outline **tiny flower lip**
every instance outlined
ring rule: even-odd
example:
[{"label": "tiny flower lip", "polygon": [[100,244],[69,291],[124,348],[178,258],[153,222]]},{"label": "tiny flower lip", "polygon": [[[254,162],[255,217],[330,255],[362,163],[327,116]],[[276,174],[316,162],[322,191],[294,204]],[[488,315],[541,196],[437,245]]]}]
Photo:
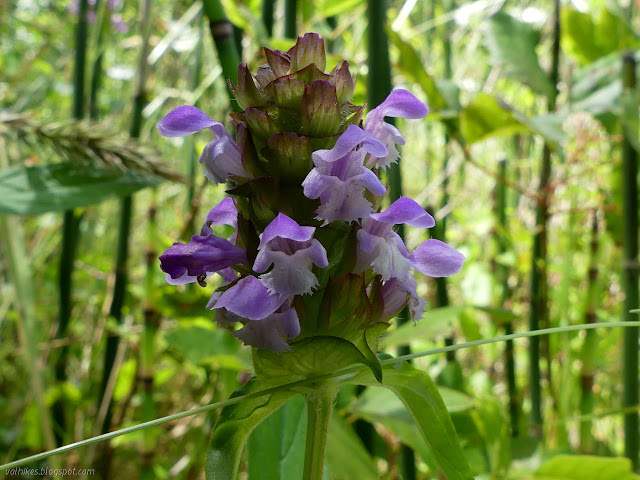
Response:
[{"label": "tiny flower lip", "polygon": [[375,220],[386,223],[397,224],[404,223],[411,226],[421,228],[431,228],[435,226],[435,219],[416,202],[412,199],[407,197],[400,197],[383,212],[371,214],[370,217]]},{"label": "tiny flower lip", "polygon": [[282,213],[279,213],[277,217],[267,226],[262,234],[260,234],[260,243],[257,249],[262,249],[267,243],[277,237],[303,242],[310,240],[313,236],[316,229],[310,226],[301,226],[294,220]]},{"label": "tiny flower lip", "polygon": [[414,268],[425,275],[435,278],[452,276],[458,273],[466,261],[464,255],[440,240],[434,239],[429,239],[420,244],[410,255],[410,259]]},{"label": "tiny flower lip", "polygon": [[373,156],[380,158],[386,156],[388,153],[387,147],[374,136],[359,127],[351,124],[340,136],[334,147],[329,150],[318,150],[313,153],[312,157],[314,164],[319,160],[330,163],[332,163],[344,157],[358,146],[360,146],[360,150],[369,153]]}]

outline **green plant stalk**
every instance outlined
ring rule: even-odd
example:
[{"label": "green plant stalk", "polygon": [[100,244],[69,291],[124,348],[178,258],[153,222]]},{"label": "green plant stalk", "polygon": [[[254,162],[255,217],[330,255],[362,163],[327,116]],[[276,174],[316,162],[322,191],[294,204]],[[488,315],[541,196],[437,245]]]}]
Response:
[{"label": "green plant stalk", "polygon": [[[211,33],[222,69],[224,78],[235,83],[238,81],[237,70],[241,60],[235,43],[233,26],[227,18],[220,0],[203,0],[203,6],[205,14],[209,20],[210,29]],[[231,103],[232,110],[238,111],[239,107],[230,89],[227,84],[227,90]]]},{"label": "green plant stalk", "polygon": [[[519,403],[517,397],[517,389],[515,371],[515,366],[514,345],[513,340],[507,340],[505,346],[504,354],[505,370],[505,375],[507,382],[507,388],[509,400],[509,413],[512,437],[517,437],[519,432]],[[508,228],[508,224],[506,212],[507,198],[507,188],[503,182],[497,182],[495,194],[496,218],[498,228],[495,233],[498,246],[498,255],[506,254],[507,248],[505,237]],[[500,306],[504,306],[506,302],[510,299],[510,291],[508,283],[509,269],[506,265],[500,264],[497,271],[499,280],[501,283]],[[501,178],[507,179],[507,163],[504,158],[499,160],[498,167],[498,172]],[[509,320],[504,323],[504,330],[506,335],[513,334],[513,322]]]},{"label": "green plant stalk", "polygon": [[307,425],[305,455],[303,475],[303,480],[322,480],[323,476],[324,460],[326,445],[327,435],[336,393],[332,388],[321,387],[314,392],[305,395],[305,400],[307,407]]},{"label": "green plant stalk", "polygon": [[[72,302],[72,284],[73,266],[76,254],[77,239],[80,223],[73,210],[67,210],[63,213],[61,251],[58,269],[58,324],[56,334],[56,339],[63,339],[67,334],[68,326],[71,318]],[[85,114],[85,87],[86,49],[88,34],[87,14],[88,10],[88,0],[80,0],[75,39],[74,80],[73,117],[78,120],[83,119]],[[55,436],[57,445],[62,445],[66,426],[65,406],[63,402],[59,401],[54,404],[52,410]],[[66,382],[66,359],[69,347],[65,346],[61,350],[56,361],[54,374],[57,382]]]},{"label": "green plant stalk", "polygon": [[[639,302],[639,292],[638,287],[640,268],[638,256],[638,162],[637,153],[629,137],[630,133],[625,129],[622,142],[623,214],[624,261],[623,266],[623,284],[625,293],[624,312],[623,318],[632,320],[635,315],[629,311],[638,308]],[[638,351],[639,331],[637,327],[624,332],[623,351],[623,378],[624,382],[623,399],[623,407],[631,407],[639,404],[639,378]],[[640,446],[638,412],[625,414],[624,418],[625,448],[625,456],[631,460],[634,472],[640,468],[639,454]],[[633,111],[637,111],[636,63],[634,53],[630,51],[623,54],[623,87],[626,96],[633,100]]]},{"label": "green plant stalk", "polygon": [[274,14],[275,0],[263,0],[261,7],[261,14],[263,23],[266,31],[269,37],[273,37],[274,18]]},{"label": "green plant stalk", "polygon": [[[128,274],[129,240],[131,228],[131,222],[133,211],[133,196],[125,196],[120,201],[120,211],[114,286],[113,297],[110,307],[109,314],[118,324],[122,324],[122,311],[124,306]],[[142,124],[142,111],[147,102],[145,89],[149,43],[150,23],[148,12],[150,7],[150,0],[145,0],[141,14],[143,25],[143,38],[133,102],[132,117],[129,133],[132,138],[139,138]],[[114,364],[119,342],[119,336],[112,332],[108,334],[105,351],[103,373],[100,394],[100,402],[106,391],[107,386]],[[103,434],[111,429],[112,413],[111,399],[109,399],[107,410],[102,428]]]},{"label": "green plant stalk", "polygon": [[284,34],[285,38],[295,39],[297,36],[297,0],[285,0],[284,5]]},{"label": "green plant stalk", "polygon": [[[222,401],[156,419],[152,421],[128,427],[77,442],[1,465],[0,469],[6,469],[23,466],[59,454],[68,452],[78,448],[94,444],[124,435],[185,418],[218,409],[247,400],[257,398],[288,389],[316,385],[321,381],[350,376],[366,370],[367,366],[356,365],[339,371],[289,383],[250,394],[235,397]],[[552,328],[530,332],[518,333],[463,343],[447,347],[443,347],[390,359],[381,360],[381,365],[390,365],[431,355],[441,354],[453,350],[458,350],[505,341],[538,336],[600,328],[629,328],[640,327],[640,320],[631,322],[605,322],[587,325],[574,325]],[[627,409],[612,413],[626,413]]]},{"label": "green plant stalk", "polygon": [[[549,182],[552,168],[551,159],[551,149],[549,144],[545,142],[539,176],[539,189],[541,196],[536,207],[536,231],[533,238],[531,274],[529,328],[534,331],[540,327],[545,328],[549,325],[547,267],[547,227],[549,215],[548,211],[550,198]],[[542,438],[543,421],[541,395],[540,354],[541,350],[547,361],[547,379],[551,387],[551,357],[547,341],[541,346],[540,339],[532,338],[529,350],[529,366],[531,406],[530,425],[530,435],[535,438]],[[557,87],[559,76],[560,33],[560,0],[554,0],[552,57],[550,79],[553,88],[548,98],[547,105],[547,111],[552,112],[556,109]]]},{"label": "green plant stalk", "polygon": [[[155,341],[160,319],[160,315],[156,308],[156,296],[157,288],[155,280],[157,273],[157,253],[156,249],[157,239],[157,189],[153,188],[151,192],[151,196],[148,212],[146,263],[145,290],[145,296],[143,316],[143,332],[140,347],[140,356],[138,374],[138,391],[142,392],[141,419],[143,423],[154,419],[154,401],[153,397],[155,354]],[[155,476],[153,468],[153,456],[155,449],[155,438],[150,431],[145,431],[143,436],[140,461],[141,469],[140,478],[144,480],[153,480]]]},{"label": "green plant stalk", "polygon": [[[442,170],[444,174],[442,185],[442,207],[446,207],[449,201],[449,177],[447,172],[448,166],[449,154],[451,153],[449,132],[445,129],[444,138],[444,154]],[[445,78],[451,79],[452,75],[452,56],[450,40],[451,40],[451,29],[450,22],[446,22],[443,26],[442,38],[443,42]],[[436,298],[438,307],[445,307],[449,305],[449,299],[447,287],[447,280],[445,277],[435,278],[436,290]],[[434,237],[446,243],[446,216],[439,221],[439,225],[433,230]],[[444,1],[443,8],[446,14],[454,9],[453,0]],[[452,363],[456,361],[455,352],[452,351],[447,354],[446,358],[448,363]],[[445,346],[454,345],[454,337],[451,335],[445,338]]]},{"label": "green plant stalk", "polygon": [[[586,332],[581,354],[582,366],[580,377],[581,394],[580,403],[580,413],[585,419],[580,422],[580,453],[594,453],[595,445],[592,429],[592,416],[595,404],[593,392],[594,380],[596,369],[596,357],[597,339],[594,331],[590,330]],[[598,288],[597,280],[598,276],[598,216],[596,210],[593,215],[590,245],[590,255],[585,306],[585,323],[589,324],[596,323],[597,292]]]}]

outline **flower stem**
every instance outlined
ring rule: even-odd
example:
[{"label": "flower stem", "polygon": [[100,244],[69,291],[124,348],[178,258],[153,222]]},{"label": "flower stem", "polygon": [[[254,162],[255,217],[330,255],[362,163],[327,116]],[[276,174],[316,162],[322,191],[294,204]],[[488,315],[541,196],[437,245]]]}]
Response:
[{"label": "flower stem", "polygon": [[307,427],[304,471],[303,478],[306,480],[321,480],[323,476],[324,458],[328,428],[336,392],[332,389],[327,389],[323,388],[305,396],[308,411],[307,414]]}]

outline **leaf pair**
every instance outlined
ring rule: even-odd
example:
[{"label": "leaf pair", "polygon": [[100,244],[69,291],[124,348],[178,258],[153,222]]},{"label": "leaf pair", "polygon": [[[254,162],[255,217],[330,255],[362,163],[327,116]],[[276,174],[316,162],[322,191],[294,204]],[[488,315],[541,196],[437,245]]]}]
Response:
[{"label": "leaf pair", "polygon": [[[390,390],[400,399],[415,422],[422,438],[426,443],[438,468],[448,480],[469,480],[473,477],[457,438],[453,423],[437,388],[426,373],[415,369],[407,363],[383,366],[384,382],[382,386]],[[207,456],[206,473],[208,480],[219,479],[234,480],[237,475],[243,447],[250,434],[258,425],[275,412],[289,399],[296,395],[296,391],[283,386],[282,390],[265,397],[254,399],[227,407],[223,410],[214,430]],[[346,374],[331,381],[334,388],[350,384],[372,386],[381,386],[369,370],[356,373]],[[257,392],[267,387],[258,378],[254,378],[246,385],[236,392],[234,396]],[[327,350],[325,358],[331,359],[334,352]],[[281,472],[287,479],[289,472]],[[332,447],[328,446],[328,451],[332,452]]]}]

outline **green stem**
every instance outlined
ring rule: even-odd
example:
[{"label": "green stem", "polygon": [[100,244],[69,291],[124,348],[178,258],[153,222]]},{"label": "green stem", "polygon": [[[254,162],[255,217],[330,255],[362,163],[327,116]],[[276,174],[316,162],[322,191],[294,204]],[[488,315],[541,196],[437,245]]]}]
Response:
[{"label": "green stem", "polygon": [[[236,84],[238,79],[237,72],[241,60],[235,43],[233,26],[227,18],[220,0],[203,0],[204,11],[210,22],[210,29],[222,69],[224,78]],[[227,87],[228,94],[231,101],[231,105],[234,110],[240,109],[231,91]]]},{"label": "green stem", "polygon": [[[59,289],[58,308],[58,326],[55,338],[60,339],[66,336],[71,317],[72,301],[72,280],[73,268],[76,252],[77,235],[79,230],[79,221],[73,210],[66,210],[63,215],[61,254],[58,269],[58,285]],[[79,120],[85,117],[85,78],[88,30],[87,15],[89,7],[88,0],[80,0],[75,42],[73,115],[75,119]],[[62,445],[66,426],[65,405],[59,401],[53,405],[52,412],[54,420],[54,431],[57,445]],[[55,375],[57,381],[62,382],[66,381],[66,357],[69,349],[65,346],[60,352],[56,360]]]},{"label": "green stem", "polygon": [[[546,141],[543,150],[542,161],[539,179],[539,189],[541,196],[536,209],[536,232],[533,239],[531,275],[529,329],[535,330],[541,327],[545,328],[549,326],[547,267],[547,227],[549,215],[548,211],[550,199],[549,181],[551,174],[551,147]],[[531,405],[530,432],[534,438],[541,438],[543,423],[541,398],[540,356],[541,348],[540,339],[533,338],[529,349]],[[554,0],[554,20],[552,54],[550,80],[553,87],[547,101],[547,111],[552,112],[556,109],[557,87],[559,76],[560,28],[560,5],[559,0]],[[549,350],[548,343],[545,338],[541,349],[547,360],[547,373],[549,385],[551,387],[551,356]]]},{"label": "green stem", "polygon": [[[581,352],[582,368],[580,379],[581,392],[580,411],[583,418],[592,415],[595,404],[593,390],[596,367],[597,338],[594,331],[587,331]],[[588,273],[588,287],[586,292],[585,311],[585,323],[596,323],[597,294],[598,260],[598,216],[596,210],[593,214],[593,219],[590,246],[590,257]],[[580,422],[580,452],[585,453],[594,453],[595,444],[592,432],[592,420],[588,418]]]},{"label": "green stem", "polygon": [[[517,437],[519,432],[519,408],[517,398],[517,393],[515,369],[514,344],[512,340],[507,340],[505,347],[504,355],[505,369],[505,374],[507,382],[509,401],[509,408],[511,431],[512,437]],[[507,201],[507,190],[504,182],[498,181],[496,185],[495,199],[497,228],[495,232],[498,249],[498,255],[504,254],[507,250],[507,243],[505,237],[508,227],[506,211]],[[502,285],[500,296],[500,305],[503,309],[505,304],[509,300],[510,292],[508,284],[509,270],[506,265],[500,264],[497,268],[498,277]],[[504,158],[499,160],[498,171],[501,178],[507,179],[507,163]],[[507,320],[504,325],[505,334],[509,335],[513,333],[513,324],[511,320]]]},{"label": "green stem", "polygon": [[[638,256],[638,187],[637,183],[638,169],[637,153],[628,135],[632,134],[625,128],[622,145],[623,163],[622,167],[623,189],[623,225],[624,247],[623,280],[625,294],[624,311],[623,319],[632,319],[635,315],[629,311],[639,307],[639,291],[638,287],[640,266]],[[624,361],[623,368],[624,387],[623,396],[623,407],[637,406],[639,402],[639,375],[638,352],[639,330],[636,326],[625,331],[623,354]],[[634,471],[638,470],[640,465],[639,456],[640,443],[639,432],[639,420],[638,411],[624,415],[625,449],[625,454],[632,462]],[[634,52],[630,51],[623,54],[623,78],[624,94],[635,100],[631,111],[637,112],[636,67]]]},{"label": "green stem", "polygon": [[305,395],[305,399],[307,406],[307,428],[303,480],[322,480],[323,474],[325,450],[328,430],[336,392],[332,389],[327,389],[323,387],[312,393]]},{"label": "green stem", "polygon": [[262,12],[261,10],[263,24],[269,37],[273,37],[274,15],[275,0],[263,0],[262,3]]},{"label": "green stem", "polygon": [[285,38],[289,38],[294,39],[297,37],[297,0],[285,0],[284,13],[284,34]]}]

